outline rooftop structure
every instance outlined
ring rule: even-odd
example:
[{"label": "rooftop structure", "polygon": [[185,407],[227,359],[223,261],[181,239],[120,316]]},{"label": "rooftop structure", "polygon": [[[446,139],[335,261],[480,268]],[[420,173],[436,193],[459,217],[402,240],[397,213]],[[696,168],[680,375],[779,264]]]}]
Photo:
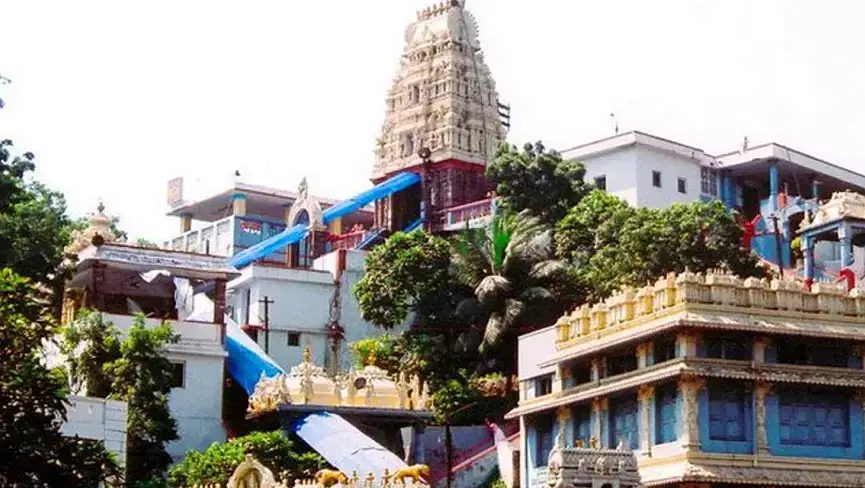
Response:
[{"label": "rooftop structure", "polygon": [[405,30],[405,46],[400,66],[387,97],[387,111],[376,151],[373,179],[378,180],[396,172],[419,166],[424,162],[418,153],[422,147],[431,149],[430,159],[439,164],[449,161],[483,168],[505,135],[498,111],[498,96],[493,79],[480,47],[478,24],[472,14],[466,11],[459,0],[450,0],[424,9]]},{"label": "rooftop structure", "polygon": [[[91,226],[77,234],[71,251],[78,251],[72,278],[66,285],[63,308],[63,322],[72,321],[80,309],[91,309],[100,313],[104,322],[111,323],[125,334],[141,314],[144,327],[154,327],[167,320],[180,336],[180,341],[167,347],[166,356],[175,366],[174,384],[169,399],[172,414],[177,421],[180,440],[168,446],[169,453],[177,460],[190,449],[200,450],[225,438],[221,415],[224,362],[227,355],[223,346],[224,334],[225,284],[239,274],[226,264],[224,258],[213,256],[137,247],[114,242],[107,225],[109,221],[101,206],[91,220]],[[202,319],[191,320],[193,287],[203,283],[213,283],[217,306],[211,315]],[[87,237],[91,237],[89,245],[80,249]]]},{"label": "rooftop structure", "polygon": [[861,290],[846,291],[841,285],[818,283],[807,291],[800,281],[748,279],[717,273],[699,275],[688,272],[663,278],[653,285],[623,292],[603,302],[581,308],[561,318],[555,326],[520,337],[519,351],[520,405],[507,416],[522,418],[525,478],[544,470],[555,437],[561,434],[569,446],[589,440],[607,448],[622,444],[635,450],[642,483],[649,486],[695,483],[720,486],[730,483],[755,485],[860,486],[865,478],[863,424],[865,337],[865,296]]}]

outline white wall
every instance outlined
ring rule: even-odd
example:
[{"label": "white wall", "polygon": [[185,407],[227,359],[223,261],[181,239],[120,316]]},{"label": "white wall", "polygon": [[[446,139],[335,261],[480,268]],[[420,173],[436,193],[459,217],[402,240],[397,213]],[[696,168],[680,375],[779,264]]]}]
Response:
[{"label": "white wall", "polygon": [[[264,323],[264,304],[257,302],[266,297],[274,302],[269,305],[270,328],[269,355],[283,367],[287,369],[302,362],[303,346],[310,340],[314,363],[324,367],[331,354],[324,327],[330,322],[330,305],[335,289],[334,281],[337,253],[332,253],[315,260],[314,269],[305,270],[263,266],[251,266],[244,269],[240,278],[230,283],[229,287],[233,292],[228,302],[242,312],[245,300],[245,289],[250,289],[251,309],[249,323],[259,325]],[[348,348],[349,343],[368,337],[381,335],[387,332],[363,321],[351,288],[363,277],[363,269],[366,252],[347,251],[346,256],[346,269],[341,278],[341,316],[339,322],[345,330],[345,340],[342,344],[340,355],[340,369],[350,368],[353,359]],[[289,333],[300,333],[300,344],[296,347],[288,346]],[[264,348],[265,334],[260,330],[257,343]],[[404,329],[400,328],[391,333],[397,333]]]},{"label": "white wall", "polygon": [[[637,205],[642,207],[655,208],[665,208],[673,203],[682,202],[692,202],[700,199],[701,169],[699,162],[689,158],[662,151],[645,146],[638,146],[636,171],[637,179]],[[652,171],[661,171],[662,188],[654,187],[652,183]],[[683,194],[678,192],[678,178],[685,178],[687,194]]]},{"label": "white wall", "polygon": [[[593,183],[596,176],[606,175],[607,191],[634,206],[654,208],[664,208],[676,202],[690,202],[699,200],[701,193],[701,166],[697,160],[644,145],[637,144],[611,150],[611,151],[581,158],[586,168],[585,182]],[[652,171],[661,171],[661,189],[652,185]],[[686,179],[686,194],[678,193],[678,181],[680,177]]]},{"label": "white wall", "polygon": [[77,435],[81,438],[102,441],[107,450],[115,454],[122,465],[126,464],[126,430],[127,408],[126,402],[90,397],[72,395],[68,398],[70,403],[66,412],[67,420],[61,427],[61,433],[65,436],[71,437]]},{"label": "white wall", "polygon": [[606,188],[608,192],[624,200],[633,206],[637,206],[637,190],[638,186],[637,170],[637,152],[635,146],[625,148],[587,157],[581,159],[586,169],[585,181],[592,184],[597,176],[606,176]]},{"label": "white wall", "polygon": [[[183,387],[172,389],[169,398],[170,411],[177,424],[179,439],[167,445],[167,450],[174,460],[178,461],[190,450],[204,450],[212,443],[224,441],[227,437],[222,424],[222,400],[224,361],[226,354],[220,342],[220,327],[215,324],[175,321],[171,324],[180,337],[179,343],[168,346],[165,356],[171,361],[185,364]],[[128,330],[135,318],[131,316],[111,314],[103,314],[105,322],[111,322],[123,332]],[[162,322],[158,320],[146,319],[145,327],[154,327]]]}]

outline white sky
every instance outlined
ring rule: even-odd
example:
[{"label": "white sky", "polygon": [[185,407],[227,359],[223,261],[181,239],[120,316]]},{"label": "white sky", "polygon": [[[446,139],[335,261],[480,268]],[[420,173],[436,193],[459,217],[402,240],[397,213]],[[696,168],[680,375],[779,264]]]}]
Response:
[{"label": "white sky", "polygon": [[[0,138],[13,138],[19,151],[36,152],[38,179],[65,193],[73,217],[92,211],[100,197],[132,236],[161,240],[177,232],[177,220],[165,217],[166,180],[178,175],[212,188],[215,181],[229,182],[238,168],[246,182],[294,189],[305,174],[313,194],[342,198],[366,188],[384,111],[384,100],[403,48],[403,30],[427,0],[235,1],[0,0],[0,73],[14,81],[0,90],[8,106],[0,112]],[[862,141],[865,131],[865,1],[725,0],[602,0],[468,0],[467,7],[479,20],[481,41],[503,102],[512,103],[511,143],[539,140],[560,149],[612,134],[609,113],[616,112],[622,130],[638,129],[717,153],[738,149],[745,134],[753,144],[774,141],[864,173]]]}]

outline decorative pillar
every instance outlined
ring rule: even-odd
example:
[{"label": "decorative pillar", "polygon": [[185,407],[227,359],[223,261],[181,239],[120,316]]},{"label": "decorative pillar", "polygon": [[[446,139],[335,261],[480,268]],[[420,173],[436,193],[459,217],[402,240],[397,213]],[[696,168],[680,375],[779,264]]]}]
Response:
[{"label": "decorative pillar", "polygon": [[841,246],[841,262],[842,268],[850,267],[853,263],[852,237],[852,232],[848,223],[847,222],[843,222],[837,231],[838,238]]},{"label": "decorative pillar", "polygon": [[592,403],[591,432],[591,437],[595,438],[598,442],[597,445],[601,446],[605,445],[603,437],[604,430],[603,425],[606,414],[608,403],[606,398],[593,398]]},{"label": "decorative pillar", "polygon": [[640,407],[640,454],[644,456],[651,456],[651,434],[653,429],[651,411],[652,413],[652,402],[654,399],[654,387],[651,385],[642,385],[638,391],[638,396]]},{"label": "decorative pillar", "polygon": [[817,199],[819,202],[819,192],[821,184],[821,183],[818,179],[814,178],[811,183],[811,190],[812,196],[810,196],[814,199]]},{"label": "decorative pillar", "polygon": [[591,361],[591,371],[590,369],[591,381],[595,382],[600,380],[603,373],[605,357],[603,358],[593,358]]},{"label": "decorative pillar", "polygon": [[696,333],[692,331],[688,331],[677,334],[676,345],[678,352],[677,357],[697,357],[697,351],[698,337]]},{"label": "decorative pillar", "polygon": [[752,354],[753,361],[756,363],[766,363],[766,350],[770,343],[771,339],[767,337],[757,337],[754,341],[753,345]]},{"label": "decorative pillar", "polygon": [[188,214],[184,213],[179,216],[180,220],[180,232],[183,233],[187,232],[191,230],[192,214]]},{"label": "decorative pillar", "polygon": [[242,193],[234,193],[232,196],[232,201],[233,215],[240,217],[245,216],[247,211],[246,200],[246,195]]},{"label": "decorative pillar", "polygon": [[698,450],[700,446],[698,418],[698,400],[700,390],[703,386],[704,381],[700,378],[689,375],[683,375],[679,382],[679,390],[683,400],[682,405],[682,415],[683,427],[681,433],[681,438],[682,446],[688,450]]},{"label": "decorative pillar", "polygon": [[217,279],[215,282],[214,294],[215,293],[213,322],[221,327],[221,343],[224,343],[225,333],[225,317],[226,295],[226,281],[223,279]]},{"label": "decorative pillar", "polygon": [[772,160],[769,164],[769,189],[770,193],[769,198],[769,208],[770,212],[774,212],[778,210],[778,197],[780,184],[779,171],[777,161]]},{"label": "decorative pillar", "polygon": [[803,258],[804,260],[804,274],[806,285],[810,288],[811,284],[813,284],[814,276],[813,238],[808,235],[803,235],[801,241]]},{"label": "decorative pillar", "polygon": [[573,428],[571,409],[566,407],[559,407],[557,411],[558,431],[555,440],[557,444],[560,440],[562,444],[558,447],[568,447],[567,445],[570,439],[573,439],[573,433],[571,429]]},{"label": "decorative pillar", "polygon": [[758,455],[770,455],[769,448],[766,424],[766,409],[765,404],[766,396],[771,393],[772,384],[765,382],[759,381],[755,383],[754,394],[755,418],[756,442]]},{"label": "decorative pillar", "polygon": [[642,343],[637,345],[636,349],[637,365],[638,368],[644,368],[650,366],[650,361],[649,352],[652,348],[652,343]]},{"label": "decorative pillar", "polygon": [[93,305],[97,310],[101,312],[105,310],[105,302],[103,290],[103,286],[105,278],[105,265],[97,262],[92,267],[92,275]]}]

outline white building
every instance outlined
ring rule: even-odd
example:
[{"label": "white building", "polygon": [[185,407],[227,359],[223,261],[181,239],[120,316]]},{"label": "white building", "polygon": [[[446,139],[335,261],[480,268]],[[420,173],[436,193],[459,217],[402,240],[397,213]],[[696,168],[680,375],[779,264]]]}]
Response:
[{"label": "white building", "polygon": [[71,437],[76,436],[85,439],[102,442],[107,450],[115,455],[121,466],[126,465],[126,436],[127,406],[126,402],[75,395],[71,395],[68,399],[70,404],[66,412],[67,420],[61,427],[61,433],[65,436]]},{"label": "white building", "polygon": [[685,203],[718,196],[718,183],[715,168],[717,164],[715,158],[696,148],[640,132],[633,131],[570,148],[562,152],[563,158],[582,161],[586,168],[586,181],[623,199],[633,206],[656,208],[662,208],[677,202]]}]

